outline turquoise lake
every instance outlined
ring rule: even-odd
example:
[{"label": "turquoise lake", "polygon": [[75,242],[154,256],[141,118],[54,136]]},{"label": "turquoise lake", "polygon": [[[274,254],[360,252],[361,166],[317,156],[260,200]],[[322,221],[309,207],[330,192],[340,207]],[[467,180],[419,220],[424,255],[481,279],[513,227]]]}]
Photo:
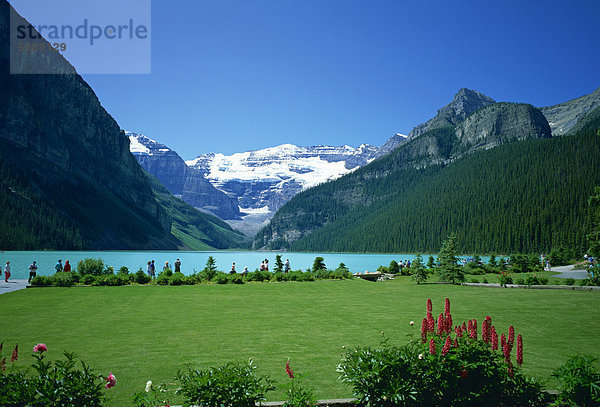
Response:
[{"label": "turquoise lake", "polygon": [[[292,270],[300,269],[304,271],[312,266],[315,257],[322,256],[328,268],[335,269],[342,262],[353,272],[375,271],[380,265],[388,266],[391,260],[401,261],[415,258],[415,254],[367,254],[345,253],[314,253],[278,252],[226,251],[195,251],[191,252],[177,251],[109,251],[75,252],[43,251],[8,251],[0,254],[0,264],[4,265],[6,261],[10,261],[12,278],[17,279],[28,278],[28,267],[35,260],[38,266],[38,275],[50,275],[54,273],[54,267],[58,259],[62,259],[63,265],[68,259],[75,271],[78,261],[87,258],[101,258],[107,265],[112,266],[117,271],[122,266],[126,266],[129,270],[135,272],[141,267],[146,272],[147,261],[155,260],[157,272],[161,270],[166,260],[171,266],[178,257],[182,263],[182,272],[187,275],[203,269],[209,256],[213,256],[219,270],[227,272],[231,269],[231,265],[235,261],[237,271],[241,272],[246,266],[251,272],[258,268],[264,259],[269,259],[269,270],[273,270],[276,255],[281,254],[283,261],[289,259]],[[425,263],[428,256],[423,255]]]}]

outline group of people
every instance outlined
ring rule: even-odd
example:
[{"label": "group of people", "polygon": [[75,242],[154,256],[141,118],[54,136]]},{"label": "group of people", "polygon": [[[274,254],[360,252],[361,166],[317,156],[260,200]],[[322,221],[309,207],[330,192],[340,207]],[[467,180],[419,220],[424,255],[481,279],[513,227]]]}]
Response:
[{"label": "group of people", "polygon": [[[268,259],[264,259],[261,263],[258,270],[261,271],[269,271],[269,263]],[[289,259],[286,259],[286,260],[283,266],[283,272],[287,274],[290,270],[290,264]],[[236,268],[236,264],[237,263],[233,262],[229,273],[232,274],[236,274],[237,272]],[[245,274],[249,273],[248,267],[244,267],[244,269],[241,273],[241,274]]]},{"label": "group of people", "polygon": [[[181,262],[179,258],[178,257],[174,263],[174,269],[172,269],[168,261],[165,261],[165,263],[163,267],[163,272],[167,270],[171,270],[177,273],[177,272],[181,272]],[[154,278],[156,277],[156,271],[155,260],[152,260],[147,262],[147,272],[149,277]]]}]

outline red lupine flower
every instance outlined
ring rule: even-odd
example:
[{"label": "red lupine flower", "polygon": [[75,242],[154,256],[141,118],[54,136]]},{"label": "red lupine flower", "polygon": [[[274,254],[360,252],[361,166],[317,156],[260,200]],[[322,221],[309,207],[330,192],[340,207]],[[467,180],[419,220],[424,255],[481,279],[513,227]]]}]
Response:
[{"label": "red lupine flower", "polygon": [[48,350],[46,345],[41,343],[36,345],[33,348],[33,352],[44,352]]},{"label": "red lupine flower", "polygon": [[472,328],[469,334],[469,337],[476,340],[477,338],[477,323],[475,319],[473,319],[472,326]]},{"label": "red lupine flower", "polygon": [[466,369],[463,365],[460,375],[460,376],[462,379],[466,379],[468,374]]},{"label": "red lupine flower", "polygon": [[109,389],[115,386],[117,380],[115,376],[114,376],[111,371],[106,379],[107,383],[105,386],[106,389]]},{"label": "red lupine flower", "polygon": [[509,344],[510,342],[511,348],[514,343],[514,333],[515,335],[514,327],[511,325],[509,328],[508,339]]},{"label": "red lupine flower", "polygon": [[523,346],[522,337],[520,333],[517,337],[517,346],[516,363],[520,366],[522,365],[523,361]]},{"label": "red lupine flower", "polygon": [[434,339],[435,338],[431,338],[429,345],[429,350],[432,355],[436,354],[436,347]]},{"label": "red lupine flower", "polygon": [[449,351],[452,345],[451,337],[449,336],[448,335],[444,345],[442,349],[442,355],[444,355],[445,356]]},{"label": "red lupine flower", "polygon": [[445,301],[445,306],[444,313],[445,315],[449,315],[450,313],[450,303],[449,298],[446,298]]},{"label": "red lupine flower", "polygon": [[511,378],[513,378],[514,377],[513,366],[511,362],[510,361],[506,362],[508,363],[508,373]]},{"label": "red lupine flower", "polygon": [[428,327],[428,331],[432,333],[436,332],[435,331],[435,321],[431,313],[428,312],[427,317]]},{"label": "red lupine flower", "polygon": [[462,330],[463,332],[467,332],[467,327],[464,321],[462,325]]},{"label": "red lupine flower", "polygon": [[456,326],[455,328],[455,332],[457,337],[462,337],[463,335],[463,330],[460,326]]},{"label": "red lupine flower", "polygon": [[441,335],[445,330],[445,324],[444,315],[441,313],[440,313],[438,318],[437,327],[437,335]]},{"label": "red lupine flower", "polygon": [[482,326],[482,338],[485,343],[489,343],[489,327],[486,318],[486,320],[483,321]]},{"label": "red lupine flower", "polygon": [[425,343],[426,341],[428,329],[427,319],[425,318],[423,318],[421,330],[421,337],[422,343]]},{"label": "red lupine flower", "polygon": [[453,321],[452,316],[449,312],[447,315],[446,313],[445,323],[446,321],[446,333],[450,333],[452,331]]},{"label": "red lupine flower", "polygon": [[14,350],[13,350],[11,358],[11,362],[15,363],[14,362],[18,359],[18,343],[17,343]]},{"label": "red lupine flower", "polygon": [[506,337],[504,333],[502,333],[501,336],[501,347],[504,353],[504,349],[506,346]]},{"label": "red lupine flower", "polygon": [[498,348],[498,336],[494,326],[492,326],[491,331],[492,349],[493,350],[497,350]]},{"label": "red lupine flower", "polygon": [[455,337],[453,347],[457,348],[459,347],[458,338]]},{"label": "red lupine flower", "polygon": [[428,299],[427,302],[427,311],[428,313],[432,313],[432,303],[431,299]]},{"label": "red lupine flower", "polygon": [[290,379],[294,379],[294,375],[293,371],[290,366],[289,364],[289,360],[288,358],[285,368],[285,370],[288,375],[288,376]]},{"label": "red lupine flower", "polygon": [[471,333],[473,326],[471,318],[468,322],[467,326],[467,330],[470,334],[470,331]]}]

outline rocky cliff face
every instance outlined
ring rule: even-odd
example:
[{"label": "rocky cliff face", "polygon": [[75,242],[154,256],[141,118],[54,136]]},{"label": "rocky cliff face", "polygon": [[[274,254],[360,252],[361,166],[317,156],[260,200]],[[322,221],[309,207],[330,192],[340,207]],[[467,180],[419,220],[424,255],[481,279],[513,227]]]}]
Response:
[{"label": "rocky cliff face", "polygon": [[477,91],[465,88],[461,88],[457,93],[451,102],[438,110],[436,116],[425,123],[418,125],[409,133],[408,137],[413,138],[433,129],[449,126],[453,126],[462,121],[470,114],[479,109],[490,104],[495,103],[493,99]]},{"label": "rocky cliff face", "polygon": [[126,132],[130,140],[130,147],[131,151],[143,168],[155,177],[173,194],[194,207],[200,210],[211,213],[225,220],[239,219],[240,215],[237,199],[229,196],[216,188],[205,178],[201,172],[187,166],[183,159],[174,151],[166,146],[137,133]]},{"label": "rocky cliff face", "polygon": [[[129,150],[129,141],[116,122],[101,105],[93,91],[60,54],[54,51],[41,54],[32,51],[22,59],[24,64],[47,64],[61,67],[65,74],[47,75],[9,75],[9,23],[12,10],[6,0],[0,0],[0,150],[3,154],[3,165],[10,167],[19,178],[24,191],[35,196],[23,196],[33,202],[38,198],[53,209],[55,216],[74,226],[83,239],[85,247],[97,249],[175,249],[183,244],[171,234],[172,219],[157,201],[145,173]],[[45,248],[63,249],[59,241]]]},{"label": "rocky cliff face", "polygon": [[565,102],[556,105],[539,108],[547,119],[552,130],[552,135],[564,135],[570,132],[573,127],[582,118],[589,112],[600,105],[600,87],[590,94]]}]

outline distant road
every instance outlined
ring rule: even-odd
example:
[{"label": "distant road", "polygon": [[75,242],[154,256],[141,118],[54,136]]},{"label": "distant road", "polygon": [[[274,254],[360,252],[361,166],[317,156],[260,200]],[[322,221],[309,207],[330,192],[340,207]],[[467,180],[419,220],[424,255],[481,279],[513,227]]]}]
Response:
[{"label": "distant road", "polygon": [[552,267],[551,271],[562,273],[557,275],[551,276],[557,278],[572,278],[577,280],[581,280],[586,278],[588,274],[586,270],[574,270],[573,265],[567,265],[569,266]]},{"label": "distant road", "polygon": [[26,279],[9,279],[9,281],[7,284],[4,280],[4,277],[0,282],[0,294],[2,294],[23,289],[28,285]]}]

